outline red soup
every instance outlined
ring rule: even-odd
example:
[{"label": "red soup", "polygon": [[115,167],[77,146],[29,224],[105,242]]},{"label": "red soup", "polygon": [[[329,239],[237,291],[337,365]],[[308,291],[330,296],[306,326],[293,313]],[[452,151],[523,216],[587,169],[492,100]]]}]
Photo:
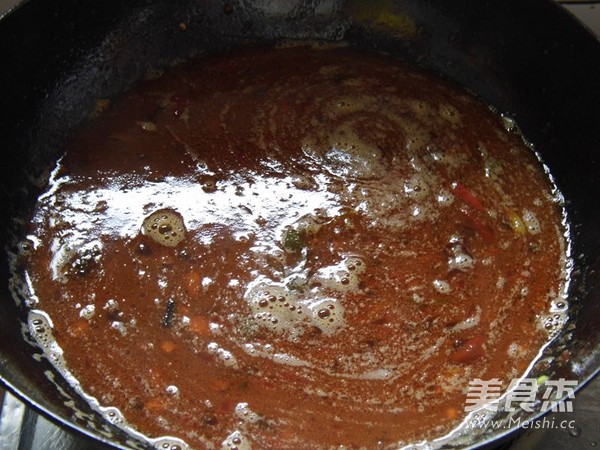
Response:
[{"label": "red soup", "polygon": [[505,120],[468,94],[431,75],[390,58],[343,49],[321,50],[307,48],[255,49],[200,60],[144,82],[112,104],[79,132],[56,167],[31,221],[31,251],[25,264],[38,302],[37,324],[49,323],[67,369],[101,405],[116,407],[132,428],[151,437],[174,436],[194,448],[259,449],[384,448],[441,436],[462,422],[469,380],[498,378],[506,382],[523,374],[550,336],[543,323],[562,297],[565,283],[566,247],[560,196],[537,157]]}]

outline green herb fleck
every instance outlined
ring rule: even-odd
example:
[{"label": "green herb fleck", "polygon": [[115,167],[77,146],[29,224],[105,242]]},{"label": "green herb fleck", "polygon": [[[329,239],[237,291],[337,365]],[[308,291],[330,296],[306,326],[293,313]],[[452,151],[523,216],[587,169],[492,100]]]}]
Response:
[{"label": "green herb fleck", "polygon": [[289,229],[285,234],[283,240],[283,246],[286,251],[293,253],[297,253],[301,252],[306,245],[304,238],[304,233],[293,229]]},{"label": "green herb fleck", "polygon": [[546,375],[542,375],[537,378],[537,385],[540,386],[546,383],[549,379],[550,378]]}]

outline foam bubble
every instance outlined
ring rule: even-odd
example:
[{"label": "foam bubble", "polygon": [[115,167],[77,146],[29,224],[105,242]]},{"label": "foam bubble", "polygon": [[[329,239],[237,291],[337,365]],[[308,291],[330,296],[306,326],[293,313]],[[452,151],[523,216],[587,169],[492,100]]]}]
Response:
[{"label": "foam bubble", "polygon": [[110,325],[112,329],[114,329],[119,332],[122,336],[126,336],[127,334],[127,328],[126,324],[120,321],[112,321]]},{"label": "foam bubble", "polygon": [[533,212],[524,208],[522,216],[523,221],[527,229],[530,234],[537,234],[541,232],[541,226],[539,221]]},{"label": "foam bubble", "polygon": [[243,435],[240,431],[236,430],[227,437],[222,443],[221,450],[251,450],[252,448],[251,442]]},{"label": "foam bubble", "polygon": [[474,315],[469,317],[456,325],[452,329],[452,331],[460,331],[468,329],[473,327],[479,324],[481,317],[481,307],[477,306],[476,312]]},{"label": "foam bubble", "polygon": [[126,422],[124,417],[120,410],[114,407],[104,407],[100,406],[99,409],[105,419],[112,424],[117,425],[125,424]]},{"label": "foam bubble", "polygon": [[186,230],[182,216],[177,211],[170,209],[161,209],[153,213],[146,218],[142,225],[142,233],[150,237],[156,242],[164,246],[173,247],[179,244],[185,237]]},{"label": "foam bubble", "polygon": [[440,104],[438,111],[441,117],[448,121],[453,125],[459,125],[463,122],[460,114],[458,110],[454,106],[450,104]]},{"label": "foam bubble", "polygon": [[149,441],[153,446],[153,447],[157,449],[174,450],[188,450],[189,446],[182,440],[178,438],[172,437],[162,437],[154,439],[149,439]]},{"label": "foam bubble", "polygon": [[91,304],[87,305],[81,309],[79,315],[83,318],[88,320],[92,319],[95,314],[95,306],[96,305]]},{"label": "foam bubble", "polygon": [[445,189],[441,189],[438,193],[436,198],[439,204],[445,206],[452,204],[454,200],[454,196],[447,190]]},{"label": "foam bubble", "polygon": [[340,303],[333,299],[326,299],[310,303],[308,307],[312,324],[320,329],[325,335],[333,335],[341,328],[345,326],[344,315],[344,308]]},{"label": "foam bubble", "polygon": [[515,342],[514,342],[509,345],[509,346],[507,350],[507,355],[512,358],[520,358],[527,354],[527,350],[522,347],[519,343]]},{"label": "foam bubble", "polygon": [[549,334],[552,337],[556,335],[565,325],[569,315],[565,312],[557,312],[550,315],[545,315],[540,318],[539,327]]},{"label": "foam bubble", "polygon": [[80,238],[73,238],[63,241],[61,239],[55,238],[52,243],[51,248],[53,255],[50,264],[53,279],[60,282],[66,282],[66,278],[68,274],[74,272],[82,275],[88,272],[99,260],[101,256],[102,244],[100,240],[94,240],[86,242]]},{"label": "foam bubble", "polygon": [[235,410],[236,415],[241,421],[249,423],[255,423],[261,418],[258,414],[251,410],[248,404],[249,403],[241,402],[236,405]]},{"label": "foam bubble", "polygon": [[465,253],[458,252],[448,259],[448,264],[449,270],[458,270],[464,272],[468,271],[474,267],[475,261],[472,257]]},{"label": "foam bubble", "polygon": [[179,389],[177,386],[173,385],[170,385],[166,387],[166,391],[167,393],[172,395],[177,396],[179,395]]},{"label": "foam bubble", "polygon": [[238,364],[236,359],[231,352],[228,351],[221,348],[220,348],[217,353],[219,357],[219,359],[223,362],[225,366],[236,368],[238,368]]},{"label": "foam bubble", "polygon": [[404,191],[407,197],[417,200],[424,199],[428,194],[430,190],[429,186],[425,179],[423,175],[416,173],[404,182]]},{"label": "foam bubble", "polygon": [[358,292],[360,279],[359,275],[365,271],[366,265],[361,257],[356,255],[347,255],[340,263],[333,265],[324,267],[317,270],[311,280],[312,283],[316,283],[326,289],[333,291],[342,293],[351,292]]},{"label": "foam bubble", "polygon": [[371,110],[377,104],[376,99],[364,96],[359,96],[350,98],[345,97],[336,99],[326,109],[325,114],[340,124],[333,129],[320,132],[317,137],[308,135],[303,142],[302,149],[305,154],[332,174],[341,177],[369,179],[377,179],[385,176],[385,168],[381,149],[361,137],[356,129],[358,128],[350,117]]},{"label": "foam bubble", "polygon": [[53,340],[51,331],[53,327],[53,323],[48,315],[41,311],[33,310],[28,313],[28,328],[31,335],[41,347],[45,349],[47,344],[48,344]]},{"label": "foam bubble", "polygon": [[[264,276],[259,277],[249,285],[244,296],[251,309],[251,318],[255,324],[281,334],[286,333],[289,339],[294,340],[304,333],[309,325],[317,326],[325,335],[333,335],[345,326],[343,305],[331,295],[336,293],[359,292],[360,275],[367,269],[363,258],[357,255],[347,255],[337,264],[320,268],[312,277],[305,279],[302,274],[293,274],[284,279],[285,283],[276,282]],[[295,276],[302,281],[303,286],[313,286],[308,293],[306,289],[288,289],[288,286],[296,280]]]},{"label": "foam bubble", "polygon": [[252,317],[259,326],[265,327],[279,333],[288,332],[290,336],[294,336],[300,333],[301,322],[303,321],[302,310],[298,301],[298,295],[290,291],[281,283],[274,282],[264,277],[258,282],[251,285],[245,293],[245,297],[249,304],[253,313]]},{"label": "foam bubble", "polygon": [[117,311],[119,307],[119,305],[117,301],[113,299],[109,299],[104,306],[103,309],[108,311],[111,312]]},{"label": "foam bubble", "polygon": [[552,300],[551,308],[550,311],[553,312],[566,312],[568,309],[568,303],[565,298],[560,297]]},{"label": "foam bubble", "polygon": [[450,293],[452,289],[448,282],[442,280],[437,279],[433,281],[433,285],[436,290],[437,291],[442,294],[446,294]]},{"label": "foam bubble", "polygon": [[347,136],[331,142],[331,147],[325,154],[326,167],[334,174],[343,177],[370,179],[379,178],[383,176],[385,169],[382,162],[382,157],[381,150],[362,141],[356,136],[351,136],[350,132],[346,132]]}]

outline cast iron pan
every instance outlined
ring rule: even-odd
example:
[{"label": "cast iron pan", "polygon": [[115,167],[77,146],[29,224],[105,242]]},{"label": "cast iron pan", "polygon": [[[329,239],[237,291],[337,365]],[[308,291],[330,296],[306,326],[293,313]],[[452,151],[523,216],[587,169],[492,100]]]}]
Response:
[{"label": "cast iron pan", "polygon": [[[20,397],[60,423],[116,446],[132,445],[127,436],[75,399],[80,412],[75,415],[49,377],[50,363],[32,358],[37,351],[21,333],[26,307],[18,305],[9,289],[8,254],[15,249],[16,241],[23,231],[21,218],[27,217],[53,161],[60,155],[64,144],[93,108],[97,98],[112,98],[145,75],[149,68],[167,67],[175,61],[249,44],[284,38],[345,39],[357,47],[381,51],[432,69],[472,91],[484,101],[513,117],[548,165],[565,198],[573,235],[574,274],[569,297],[576,314],[547,355],[555,358],[549,370],[557,376],[579,379],[581,387],[600,370],[600,343],[600,139],[600,43],[554,2],[543,0],[379,0],[368,2],[357,0],[282,0],[278,1],[166,0],[30,0],[0,21],[0,199],[2,211],[0,229],[2,244],[0,295],[0,376],[5,385]],[[473,445],[491,445],[506,437],[509,431],[475,437]],[[382,12],[398,19],[390,23],[378,19]],[[68,394],[71,389],[58,378],[55,382]]]}]

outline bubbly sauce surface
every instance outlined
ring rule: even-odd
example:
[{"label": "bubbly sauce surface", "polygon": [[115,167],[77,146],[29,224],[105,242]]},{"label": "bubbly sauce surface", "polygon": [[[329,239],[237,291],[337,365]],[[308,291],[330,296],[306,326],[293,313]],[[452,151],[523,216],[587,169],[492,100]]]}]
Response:
[{"label": "bubbly sauce surface", "polygon": [[132,426],[150,436],[171,435],[183,439],[193,448],[248,449],[386,448],[442,435],[462,421],[468,380],[499,378],[506,381],[524,372],[548,338],[544,323],[563,286],[565,250],[558,197],[541,164],[517,133],[508,132],[502,119],[472,97],[434,77],[390,58],[342,50],[291,49],[253,49],[203,59],[143,83],[114,103],[76,137],[52,174],[47,192],[40,197],[31,225],[32,250],[26,268],[40,305],[53,321],[53,332],[71,372],[100,403],[117,407]]}]

